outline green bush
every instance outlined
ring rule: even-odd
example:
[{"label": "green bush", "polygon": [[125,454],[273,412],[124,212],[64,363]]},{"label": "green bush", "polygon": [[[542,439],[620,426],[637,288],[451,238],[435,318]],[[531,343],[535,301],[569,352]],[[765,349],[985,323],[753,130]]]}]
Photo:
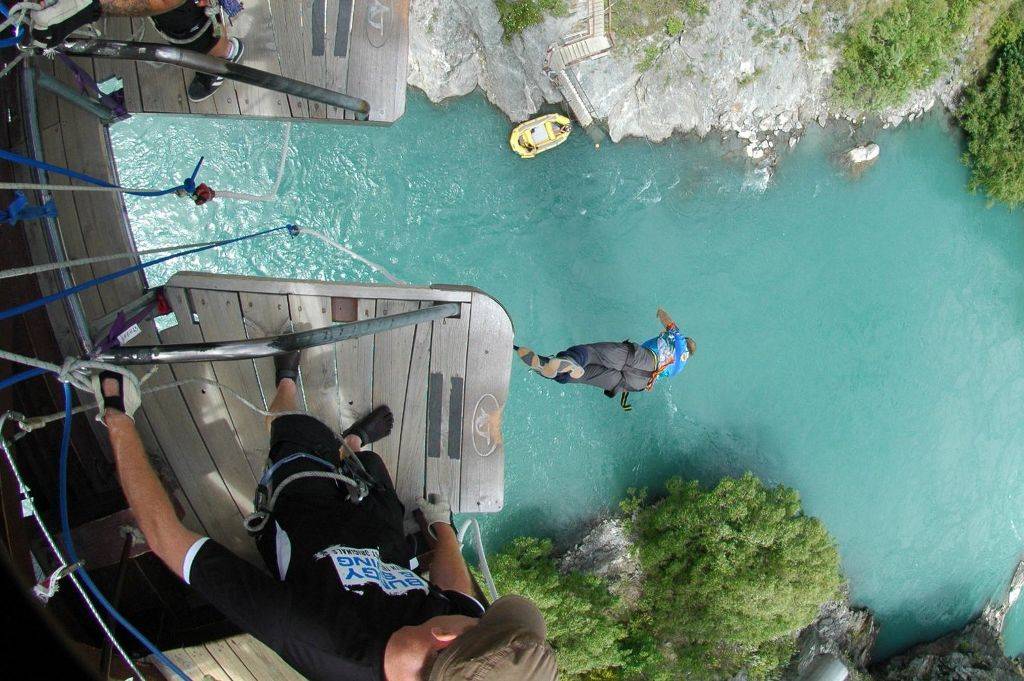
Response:
[{"label": "green bush", "polygon": [[961,123],[968,136],[968,149],[963,160],[973,169],[969,185],[973,191],[982,190],[992,199],[1005,202],[1012,207],[1024,202],[1024,22],[1014,31],[1008,31],[1006,35],[1015,38],[1014,42],[1000,47],[994,66],[982,83],[969,89],[960,112]]},{"label": "green bush", "polygon": [[[665,31],[672,35],[678,35],[684,25],[690,23],[687,19],[694,20],[693,25],[709,12],[706,0],[616,0],[613,10],[613,20],[617,36],[634,40],[658,34]],[[669,28],[670,24],[680,30],[674,32]]]},{"label": "green bush", "polygon": [[835,73],[834,89],[837,100],[843,105],[878,110],[901,104],[913,89],[925,86],[935,79],[944,69],[960,35],[968,28],[972,9],[977,0],[896,0],[879,15],[864,17],[856,22],[847,33],[843,47],[841,64]]},{"label": "green bush", "polygon": [[545,617],[563,678],[579,681],[714,679],[730,677],[742,670],[752,679],[770,678],[792,657],[796,633],[814,619],[822,602],[836,596],[841,582],[835,545],[819,521],[802,515],[797,493],[785,487],[769,488],[749,474],[739,479],[724,479],[712,490],[702,490],[696,482],[669,481],[667,497],[653,504],[645,501],[645,491],[631,490],[621,507],[636,538],[636,556],[645,572],[639,602],[626,604],[609,592],[605,582],[579,574],[562,575],[551,557],[551,541],[529,538],[518,538],[491,560],[498,593],[517,593],[535,601]]},{"label": "green bush", "polygon": [[533,601],[543,613],[548,627],[549,641],[557,652],[561,678],[597,679],[601,677],[593,673],[604,670],[606,676],[623,665],[624,657],[619,643],[626,635],[625,627],[617,617],[621,615],[619,601],[598,578],[577,573],[561,574],[551,556],[552,545],[550,541],[533,538],[518,538],[491,560],[492,572],[499,594],[520,594]]},{"label": "green bush", "polygon": [[681,18],[674,16],[670,16],[665,23],[665,30],[668,35],[672,37],[678,36],[684,29],[685,25]]},{"label": "green bush", "polygon": [[496,0],[500,21],[504,30],[504,38],[507,42],[512,36],[517,35],[530,26],[540,23],[543,19],[545,12],[557,16],[566,16],[567,10],[565,0]]},{"label": "green bush", "polygon": [[648,677],[681,678],[727,678],[744,669],[751,678],[766,678],[789,660],[794,650],[794,634],[814,619],[821,604],[837,595],[841,580],[836,546],[819,520],[802,515],[798,493],[785,487],[768,488],[749,473],[740,479],[724,479],[713,490],[702,490],[697,483],[674,479],[668,483],[668,497],[638,512],[635,522],[638,557],[645,574],[642,598],[630,620],[630,644],[636,665],[649,667]]}]

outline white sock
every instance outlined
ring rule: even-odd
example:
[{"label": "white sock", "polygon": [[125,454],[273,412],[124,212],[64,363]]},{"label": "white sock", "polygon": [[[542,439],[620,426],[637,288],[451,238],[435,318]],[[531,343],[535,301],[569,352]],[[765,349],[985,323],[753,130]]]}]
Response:
[{"label": "white sock", "polygon": [[229,52],[226,58],[226,60],[230,61],[236,58],[239,50],[239,46],[237,41],[233,39],[229,39]]}]

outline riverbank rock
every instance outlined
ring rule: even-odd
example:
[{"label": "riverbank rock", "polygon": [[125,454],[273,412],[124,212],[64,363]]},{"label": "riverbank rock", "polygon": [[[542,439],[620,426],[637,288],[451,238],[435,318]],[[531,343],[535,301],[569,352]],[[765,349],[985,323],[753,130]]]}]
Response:
[{"label": "riverbank rock", "polygon": [[[830,99],[831,75],[839,63],[838,38],[864,4],[856,0],[832,8],[803,0],[707,0],[707,13],[685,18],[683,31],[673,38],[661,32],[638,40],[617,37],[611,55],[577,65],[578,75],[598,117],[604,121],[614,142],[631,135],[659,142],[676,133],[704,135],[713,130],[755,133],[754,139],[791,133],[809,122],[838,118],[863,121],[863,112],[837,109]],[[467,94],[478,88],[515,123],[531,117],[545,104],[561,102],[562,96],[542,71],[548,47],[572,31],[581,16],[550,17],[506,41],[493,0],[419,0],[411,5],[409,84],[424,91],[433,102]],[[971,52],[984,31],[976,29],[963,38],[947,72],[929,86],[913,93],[903,105],[877,115],[888,128],[916,118],[938,104],[953,109],[970,74]],[[611,27],[617,25],[613,6]]]},{"label": "riverbank rock", "polygon": [[635,604],[640,596],[640,585],[642,581],[642,571],[633,551],[634,541],[627,531],[624,520],[612,518],[600,522],[577,544],[568,550],[560,560],[560,569],[565,572],[575,571],[600,577],[608,582],[611,591],[621,597],[628,604]]},{"label": "riverbank rock", "polygon": [[916,646],[905,653],[891,658],[876,670],[875,678],[885,681],[947,681],[1018,681],[1024,678],[1024,670],[1019,659],[1012,659],[1005,656],[1002,635],[1006,615],[1024,592],[1024,560],[1020,560],[1001,600],[988,605],[980,616],[971,621],[964,629],[947,635],[932,642]]},{"label": "riverbank rock", "polygon": [[847,152],[847,157],[851,163],[858,164],[868,162],[877,158],[880,152],[880,148],[878,144],[874,143],[868,143],[854,148]]},{"label": "riverbank rock", "polygon": [[852,607],[845,593],[842,598],[827,602],[821,606],[817,620],[800,632],[797,642],[797,653],[782,677],[786,681],[801,681],[815,665],[818,659],[829,655],[837,658],[850,671],[865,674],[878,633],[878,626],[871,612],[866,609]]}]

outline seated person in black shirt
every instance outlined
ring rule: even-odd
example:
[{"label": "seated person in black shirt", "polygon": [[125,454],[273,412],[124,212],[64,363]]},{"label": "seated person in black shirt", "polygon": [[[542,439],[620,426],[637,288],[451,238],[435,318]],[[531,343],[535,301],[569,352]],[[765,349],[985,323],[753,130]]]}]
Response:
[{"label": "seated person in black shirt", "polygon": [[[408,568],[412,553],[403,531],[404,510],[380,457],[361,448],[387,436],[393,424],[389,408],[380,406],[343,433],[344,443],[374,484],[360,488],[329,476],[352,470],[353,461],[341,468],[341,442],[327,426],[308,415],[286,414],[269,418],[271,441],[268,466],[261,482],[270,493],[256,503],[266,514],[250,516],[248,524],[270,575],[241,559],[216,542],[193,532],[179,522],[168,496],[149,463],[131,417],[140,402],[136,386],[106,372],[95,383],[102,421],[107,425],[123,490],[150,548],[171,569],[238,625],[274,649],[295,669],[311,680],[435,681],[469,679],[508,681],[552,681],[558,676],[553,650],[545,643],[546,627],[538,609],[523,597],[505,596],[485,610],[471,595],[473,586],[452,526],[449,504],[419,502],[435,545],[428,582]],[[297,412],[297,352],[277,360],[277,393],[270,412]]]}]

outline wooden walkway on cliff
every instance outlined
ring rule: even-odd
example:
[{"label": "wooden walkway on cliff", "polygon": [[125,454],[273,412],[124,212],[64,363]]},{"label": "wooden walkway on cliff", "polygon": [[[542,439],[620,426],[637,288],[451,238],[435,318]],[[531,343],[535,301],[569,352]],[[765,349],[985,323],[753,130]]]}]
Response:
[{"label": "wooden walkway on cliff", "polygon": [[[409,34],[408,28],[409,0],[246,0],[244,10],[233,21],[228,34],[241,38],[246,45],[242,64],[360,98],[370,102],[370,122],[389,124],[399,119],[405,111]],[[115,74],[123,80],[127,107],[130,113],[192,114],[355,121],[351,112],[229,80],[213,97],[200,103],[189,102],[185,90],[193,74],[176,66],[97,59],[79,61],[100,80]],[[143,29],[145,42],[166,43],[148,19],[109,18],[103,21],[103,37],[119,40],[137,39]]]},{"label": "wooden walkway on cliff", "polygon": [[580,0],[576,6],[576,13],[579,17],[578,30],[563,37],[555,44],[549,47],[544,68],[556,85],[573,115],[583,128],[591,125],[595,117],[594,108],[581,84],[575,71],[576,65],[585,61],[602,57],[610,53],[613,45],[610,29],[610,4],[605,0]]}]

